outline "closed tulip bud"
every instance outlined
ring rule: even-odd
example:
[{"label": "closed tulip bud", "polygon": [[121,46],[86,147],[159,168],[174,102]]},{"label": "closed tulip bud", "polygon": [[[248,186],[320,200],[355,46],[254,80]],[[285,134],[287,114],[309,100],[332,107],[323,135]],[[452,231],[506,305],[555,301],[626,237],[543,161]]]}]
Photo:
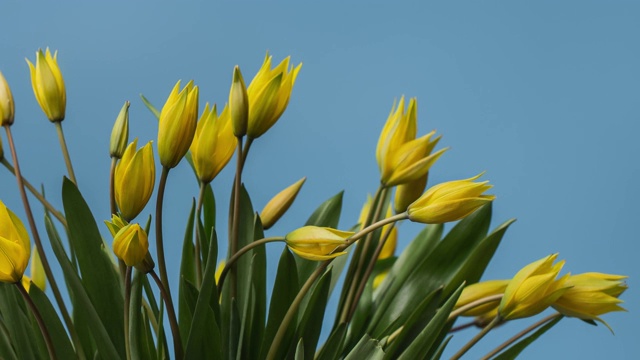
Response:
[{"label": "closed tulip bud", "polygon": [[146,205],[153,191],[155,180],[155,165],[151,141],[141,148],[136,151],[137,143],[137,137],[126,149],[121,159],[115,169],[114,181],[115,199],[121,215],[125,220],[129,221],[135,218],[143,209]]},{"label": "closed tulip bud", "polygon": [[30,69],[32,87],[36,98],[40,106],[47,117],[51,122],[61,121],[65,118],[66,100],[66,91],[64,81],[59,67],[57,63],[57,50],[52,56],[50,50],[47,48],[44,54],[40,48],[36,53],[36,62],[35,67],[27,58],[26,60]]},{"label": "closed tulip bud", "polygon": [[[465,287],[459,297],[454,309],[462,307],[474,302],[490,296],[503,294],[510,280],[491,280],[473,284]],[[499,300],[494,301],[496,302],[487,303],[473,308],[461,314],[461,316],[486,316],[486,314],[496,315],[492,313],[498,308]]]},{"label": "closed tulip bud", "polygon": [[46,287],[46,276],[42,262],[39,255],[39,251],[34,251],[31,257],[31,281],[38,286],[38,288],[44,291]]},{"label": "closed tulip bud", "polygon": [[207,183],[211,182],[230,160],[235,150],[237,143],[237,139],[233,133],[231,121],[228,108],[225,108],[218,118],[216,106],[209,110],[209,104],[206,104],[205,109],[198,122],[194,138],[190,148],[193,162],[196,173],[198,177],[203,183]]},{"label": "closed tulip bud", "polygon": [[408,110],[405,113],[405,100],[403,95],[397,105],[395,102],[380,135],[376,150],[376,157],[381,174],[381,178],[389,178],[393,170],[392,159],[403,144],[415,139],[417,131],[417,101],[413,97],[409,102]]},{"label": "closed tulip bud", "polygon": [[[11,91],[9,86],[1,71],[0,71],[0,126],[9,125],[13,124],[14,120],[15,112],[15,106]],[[0,154],[1,152],[1,146],[0,148]],[[0,155],[0,160],[2,157]]]},{"label": "closed tulip bud", "polygon": [[236,137],[243,137],[247,132],[249,113],[249,101],[246,86],[240,70],[238,66],[235,66],[233,74],[233,78],[229,96],[229,107],[231,115],[231,120],[233,127],[233,132]]},{"label": "closed tulip bud", "polygon": [[129,133],[129,108],[130,104],[127,100],[121,109],[119,114],[114,124],[111,135],[110,142],[110,156],[114,158],[120,159],[122,156],[126,148],[128,143]]},{"label": "closed tulip bud", "polygon": [[428,177],[428,172],[423,176],[410,182],[403,184],[397,186],[396,189],[394,201],[394,209],[397,214],[401,213],[406,211],[409,205],[418,199],[424,192],[427,183]]},{"label": "closed tulip bud", "polygon": [[26,229],[20,219],[0,201],[0,281],[8,283],[17,283],[23,276],[30,257],[30,240]]},{"label": "closed tulip bud", "polygon": [[122,228],[116,235],[113,242],[113,251],[118,258],[124,261],[127,266],[135,266],[142,262],[148,253],[148,237],[144,230],[137,224],[131,224]]},{"label": "closed tulip bud", "polygon": [[498,313],[502,319],[509,320],[533,316],[543,311],[561,297],[568,288],[567,284],[568,274],[558,279],[556,279],[564,264],[564,260],[554,264],[558,254],[554,254],[530,264],[521,269],[510,281],[506,288],[498,309]]},{"label": "closed tulip bud", "polygon": [[347,243],[347,239],[355,233],[351,232],[341,231],[332,228],[312,226],[305,226],[289,233],[285,238],[287,245],[294,253],[303,258],[314,261],[322,261],[334,258],[338,256],[346,254],[346,252],[335,252],[338,247]]},{"label": "closed tulip bud", "polygon": [[430,224],[431,223],[442,223],[459,220],[470,214],[483,205],[496,199],[494,195],[483,195],[483,193],[493,187],[486,181],[477,183],[473,181],[478,179],[482,174],[476,176],[468,179],[447,182],[436,185],[430,188],[417,200],[410,205],[407,210],[410,221]]},{"label": "closed tulip bud", "polygon": [[448,148],[442,149],[432,154],[432,150],[439,141],[440,137],[438,137],[432,141],[431,138],[436,132],[432,132],[420,138],[409,141],[401,145],[387,162],[391,166],[391,170],[382,174],[381,182],[388,186],[393,186],[408,183],[417,180],[425,175],[431,167]]},{"label": "closed tulip bud", "polygon": [[296,67],[290,66],[290,57],[285,58],[279,65],[271,69],[272,56],[267,55],[261,68],[251,82],[247,90],[247,94],[249,99],[249,115],[247,133],[249,137],[254,139],[259,137],[272,127],[276,123],[287,107],[294,84],[298,73],[302,65],[301,63]]},{"label": "closed tulip bud", "polygon": [[197,125],[198,109],[198,99],[199,91],[198,87],[193,85],[193,81],[191,81],[180,91],[180,81],[178,81],[174,87],[161,111],[159,122],[158,141],[158,151],[161,164],[167,168],[173,168],[179,163],[189,149],[193,140]]},{"label": "closed tulip bud", "polygon": [[126,220],[122,219],[119,215],[113,214],[111,220],[105,220],[104,222],[113,238],[119,231],[121,229],[129,224]]},{"label": "closed tulip bud", "polygon": [[265,229],[269,229],[277,222],[293,203],[306,179],[306,177],[304,177],[283,190],[271,199],[265,206],[260,214],[264,230]]},{"label": "closed tulip bud", "polygon": [[624,301],[617,298],[628,288],[623,280],[627,278],[626,276],[598,273],[585,273],[571,276],[567,279],[565,286],[569,288],[558,298],[552,306],[558,311],[564,315],[579,318],[585,320],[597,320],[609,327],[599,316],[609,312],[620,311],[627,311],[619,305]]}]

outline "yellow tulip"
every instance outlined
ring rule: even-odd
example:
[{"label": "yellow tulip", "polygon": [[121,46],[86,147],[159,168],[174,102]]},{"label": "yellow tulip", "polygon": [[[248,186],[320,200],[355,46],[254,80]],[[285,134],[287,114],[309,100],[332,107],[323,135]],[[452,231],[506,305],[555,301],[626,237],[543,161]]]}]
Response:
[{"label": "yellow tulip", "polygon": [[415,98],[410,99],[407,111],[405,113],[405,100],[403,95],[397,105],[395,102],[380,135],[376,150],[376,157],[381,174],[381,179],[389,178],[393,170],[392,159],[403,144],[415,139],[417,131],[417,102]]},{"label": "yellow tulip", "polygon": [[399,185],[396,188],[394,200],[394,209],[397,214],[401,213],[406,211],[409,205],[418,199],[424,192],[427,183],[428,177],[428,172],[422,176],[417,179],[407,183]]},{"label": "yellow tulip", "polygon": [[408,207],[407,212],[410,220],[415,222],[426,223],[443,223],[458,220],[467,216],[483,205],[494,200],[495,195],[483,195],[483,193],[493,187],[486,181],[477,183],[473,181],[478,179],[483,174],[480,174],[472,178],[442,183],[429,188],[422,196]]},{"label": "yellow tulip", "polygon": [[247,131],[247,135],[251,138],[255,139],[261,136],[273,126],[284,112],[288,104],[297,75],[302,65],[301,63],[296,67],[290,66],[290,57],[285,58],[279,65],[272,69],[271,66],[272,57],[267,54],[261,68],[251,82],[247,90],[249,102],[249,115]]},{"label": "yellow tulip", "polygon": [[125,262],[126,266],[134,266],[143,261],[148,253],[148,237],[144,230],[137,224],[131,224],[124,227],[115,235],[113,245],[113,250],[116,256]]},{"label": "yellow tulip", "polygon": [[115,214],[113,214],[111,220],[105,220],[104,222],[106,225],[112,236],[113,237],[124,227],[128,225],[128,222],[120,217],[119,215]]},{"label": "yellow tulip", "polygon": [[214,105],[213,109],[209,110],[209,104],[206,104],[205,109],[197,125],[196,131],[190,149],[195,170],[198,177],[203,183],[207,183],[211,182],[230,160],[235,150],[237,143],[237,139],[233,133],[231,121],[228,108],[226,106],[218,118],[216,106]]},{"label": "yellow tulip", "polygon": [[394,154],[388,159],[388,163],[392,170],[382,175],[381,182],[388,186],[393,186],[408,183],[417,180],[425,175],[431,167],[448,148],[442,149],[432,154],[431,152],[441,137],[438,137],[432,141],[431,138],[436,132],[432,132],[420,138],[409,141],[400,146]]},{"label": "yellow tulip", "polygon": [[129,133],[129,108],[130,104],[127,100],[121,109],[119,114],[114,124],[111,135],[110,142],[110,156],[119,159],[121,158],[126,148],[128,143]]},{"label": "yellow tulip", "polygon": [[34,251],[31,258],[31,281],[38,286],[38,288],[44,291],[46,287],[46,276],[42,262],[39,255],[38,251]]},{"label": "yellow tulip", "polygon": [[[481,299],[494,295],[503,294],[510,280],[490,280],[469,285],[464,288],[456,304],[454,309],[459,308]],[[498,308],[499,301],[497,300],[494,302],[480,305],[461,314],[461,316],[484,316],[489,313],[496,315],[492,313]]]},{"label": "yellow tulip", "polygon": [[346,244],[346,239],[353,235],[353,232],[340,231],[332,228],[312,226],[305,226],[289,233],[285,238],[286,243],[291,250],[299,256],[305,259],[316,261],[321,261],[331,259],[347,253],[345,252],[333,252],[341,245]]},{"label": "yellow tulip", "polygon": [[57,50],[52,56],[50,50],[47,48],[44,54],[40,48],[36,53],[36,63],[35,67],[27,58],[26,60],[30,69],[32,87],[36,98],[40,106],[50,121],[54,122],[61,121],[65,118],[66,100],[66,91],[64,81],[59,67],[57,63]]},{"label": "yellow tulip", "polygon": [[189,149],[193,140],[197,125],[198,109],[198,99],[199,91],[198,86],[194,86],[192,80],[180,91],[180,81],[178,81],[169,96],[161,111],[159,122],[158,139],[158,151],[161,164],[167,168],[173,168],[179,163]]},{"label": "yellow tulip", "polygon": [[126,149],[115,170],[114,188],[116,202],[123,218],[128,221],[132,220],[143,210],[152,194],[155,181],[155,165],[151,141],[141,148],[136,151],[137,143],[137,137]]},{"label": "yellow tulip", "polygon": [[277,222],[293,203],[306,179],[306,177],[304,177],[280,192],[271,199],[265,206],[260,214],[264,230],[265,229],[269,229]]},{"label": "yellow tulip", "polygon": [[15,283],[21,280],[28,263],[30,255],[30,240],[26,229],[20,219],[0,201],[0,282]]},{"label": "yellow tulip", "polygon": [[586,320],[596,320],[606,324],[599,316],[606,313],[616,311],[627,311],[619,305],[624,301],[617,298],[628,288],[623,280],[628,277],[626,276],[598,273],[584,273],[571,276],[566,281],[565,286],[570,287],[555,302],[552,306],[558,311],[564,315],[578,318]]},{"label": "yellow tulip", "polygon": [[233,78],[229,96],[229,106],[231,117],[231,121],[233,125],[233,132],[236,137],[241,137],[246,134],[248,125],[249,107],[249,103],[247,91],[245,83],[240,70],[238,66],[235,66],[233,74]]},{"label": "yellow tulip", "polygon": [[[0,126],[9,125],[13,124],[14,120],[15,112],[15,106],[12,94],[8,83],[0,71]],[[1,146],[0,148],[0,154],[1,152]],[[2,157],[0,155],[0,160]]]},{"label": "yellow tulip", "polygon": [[554,254],[529,264],[522,269],[510,281],[506,288],[498,309],[499,314],[502,319],[509,320],[533,316],[545,310],[566,292],[568,288],[567,284],[568,274],[558,279],[556,279],[564,264],[564,260],[554,264],[558,254]]}]

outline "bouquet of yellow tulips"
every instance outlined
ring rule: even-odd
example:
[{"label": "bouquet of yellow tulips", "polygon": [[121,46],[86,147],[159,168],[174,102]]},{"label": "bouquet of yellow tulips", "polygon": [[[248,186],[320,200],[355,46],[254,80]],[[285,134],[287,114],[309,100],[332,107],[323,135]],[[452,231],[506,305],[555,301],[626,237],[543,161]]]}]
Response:
[{"label": "bouquet of yellow tulips", "polygon": [[[417,136],[417,99],[396,101],[383,127],[375,153],[380,172],[380,185],[349,229],[337,229],[342,206],[342,194],[331,197],[311,212],[307,222],[283,235],[264,235],[285,214],[304,185],[305,177],[280,192],[257,213],[241,178],[251,146],[277,122],[286,110],[302,64],[294,65],[288,57],[275,66],[269,54],[247,87],[239,67],[233,68],[229,97],[218,104],[206,104],[200,114],[199,88],[193,81],[176,83],[159,111],[143,96],[142,101],[158,120],[157,142],[140,145],[129,134],[129,102],[125,102],[115,121],[110,141],[110,207],[96,220],[78,187],[62,127],[66,108],[66,88],[56,55],[48,50],[36,53],[35,65],[28,60],[34,94],[45,115],[55,126],[67,168],[62,188],[62,208],[54,206],[23,175],[12,132],[16,110],[9,84],[0,72],[0,121],[6,132],[5,149],[0,141],[0,161],[16,179],[17,187],[13,190],[21,195],[22,204],[0,204],[0,359],[14,359],[440,359],[454,333],[475,327],[478,333],[452,356],[459,359],[490,330],[506,322],[531,317],[551,308],[555,311],[494,349],[487,357],[512,358],[565,316],[596,324],[604,313],[623,310],[619,297],[626,289],[625,276],[599,273],[562,274],[564,262],[554,254],[527,265],[510,279],[479,281],[513,220],[506,221],[490,231],[492,186],[479,175],[426,187],[430,170],[448,148],[437,149],[441,137],[433,132]],[[190,165],[198,182],[196,201],[182,220],[185,226],[178,283],[171,283],[167,272],[163,233],[163,198],[172,168]],[[235,172],[227,224],[215,223],[217,207],[211,182],[235,155]],[[404,221],[428,224],[397,257],[398,224]],[[45,210],[44,233],[40,233],[31,209],[35,199]],[[266,282],[267,260],[278,262],[274,283]],[[280,259],[267,259],[265,246],[282,246]],[[156,190],[154,215],[141,215]],[[24,206],[28,227],[10,208]],[[228,241],[216,237],[221,226],[228,226]],[[331,293],[339,294],[337,308],[328,308]],[[56,261],[63,277],[54,276],[50,263]],[[218,254],[219,241],[227,241],[227,254]],[[445,234],[443,223],[458,222]],[[155,241],[155,254],[149,251],[149,241]],[[161,168],[156,172],[155,146]],[[471,322],[457,322],[464,317],[472,317]],[[327,321],[325,314],[334,315],[334,321]],[[30,265],[31,277],[24,275]]]}]

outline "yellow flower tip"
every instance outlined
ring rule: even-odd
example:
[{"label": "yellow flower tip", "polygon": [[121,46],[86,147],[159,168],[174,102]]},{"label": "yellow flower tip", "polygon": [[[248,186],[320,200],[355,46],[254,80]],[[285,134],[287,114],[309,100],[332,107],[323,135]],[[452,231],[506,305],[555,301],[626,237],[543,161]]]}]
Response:
[{"label": "yellow flower tip", "polygon": [[198,101],[199,91],[198,86],[193,86],[193,81],[189,81],[185,87],[180,90],[180,81],[178,81],[172,90],[162,109],[159,120],[158,141],[158,151],[161,164],[167,168],[173,168],[179,163],[189,149],[193,140],[197,126],[198,108]]},{"label": "yellow flower tip", "polygon": [[112,130],[110,141],[110,147],[109,149],[111,157],[119,159],[121,158],[126,148],[128,143],[129,133],[129,112],[130,102],[125,100],[125,103],[121,109],[117,117]]},{"label": "yellow flower tip", "polygon": [[126,220],[123,219],[120,215],[114,214],[110,220],[105,220],[104,222],[113,238],[119,231],[119,230],[129,224]]},{"label": "yellow flower tip", "polygon": [[136,217],[145,207],[152,194],[155,182],[155,163],[153,155],[152,143],[150,142],[136,151],[137,143],[137,137],[126,148],[121,159],[116,167],[114,177],[114,188],[116,203],[120,211],[121,215],[125,220],[130,221]]},{"label": "yellow flower tip", "polygon": [[247,129],[247,135],[253,139],[260,137],[274,125],[286,109],[295,83],[296,78],[302,64],[299,64],[297,67],[289,66],[290,58],[286,58],[279,64],[275,68],[271,69],[271,61],[272,57],[267,54],[262,66],[251,82],[247,90],[249,114]]},{"label": "yellow flower tip", "polygon": [[26,59],[30,69],[32,87],[36,98],[41,108],[49,120],[53,122],[61,121],[65,118],[66,100],[66,90],[63,77],[57,62],[57,50],[52,57],[50,50],[47,48],[44,54],[40,48],[36,53],[36,62],[35,66],[27,59]]},{"label": "yellow flower tip", "polygon": [[224,268],[226,264],[226,262],[225,260],[221,260],[218,264],[216,268],[215,275],[215,281],[217,285],[219,282],[220,277]]},{"label": "yellow flower tip", "polygon": [[127,266],[135,266],[144,260],[148,252],[148,240],[147,235],[143,229],[137,224],[129,224],[121,229],[114,238],[113,247],[113,251],[118,258],[124,261]]},{"label": "yellow flower tip", "polygon": [[559,254],[553,254],[530,264],[521,269],[508,284],[506,288],[498,310],[500,315],[503,319],[508,320],[533,316],[543,311],[559,299],[570,287],[567,283],[570,275],[568,274],[558,279],[558,275],[564,264],[564,261],[553,264]]},{"label": "yellow flower tip", "polygon": [[386,121],[379,138],[376,150],[376,157],[380,170],[382,179],[386,180],[390,178],[394,169],[395,164],[399,149],[405,144],[415,139],[417,130],[417,100],[413,97],[409,102],[409,107],[405,112],[405,99],[403,95],[398,102],[394,101],[391,111]]},{"label": "yellow flower tip", "polygon": [[410,220],[415,222],[428,223],[442,223],[459,220],[467,216],[480,207],[494,200],[495,195],[485,195],[484,192],[492,188],[488,181],[480,182],[475,182],[482,174],[468,179],[447,182],[436,185],[430,188],[419,198],[408,206],[407,212]]},{"label": "yellow flower tip", "polygon": [[[503,294],[510,280],[490,280],[469,285],[464,288],[455,306],[455,309],[465,306],[473,302],[495,295]],[[480,305],[461,314],[461,316],[478,316],[487,317],[487,314],[493,314],[497,309],[500,301],[496,299],[496,301]]]},{"label": "yellow flower tip", "polygon": [[0,282],[15,283],[21,280],[30,258],[31,252],[30,240],[27,232],[21,220],[9,209],[0,200]]},{"label": "yellow flower tip", "polygon": [[285,240],[289,248],[300,257],[311,260],[320,261],[330,259],[345,254],[346,252],[335,251],[341,246],[346,244],[348,238],[354,234],[353,232],[342,231],[325,227],[309,226],[305,226],[287,234]]},{"label": "yellow flower tip", "polygon": [[28,293],[29,293],[31,286],[31,282],[32,282],[30,277],[24,274],[21,280],[22,285],[27,292]]},{"label": "yellow flower tip", "polygon": [[234,69],[232,83],[229,96],[229,106],[233,128],[233,132],[236,137],[241,137],[246,135],[247,131],[249,115],[249,101],[247,93],[247,89],[241,72],[239,66],[236,65]]},{"label": "yellow flower tip", "polygon": [[38,251],[34,251],[31,257],[31,280],[37,287],[43,291],[46,289],[46,276],[42,262]]},{"label": "yellow flower tip", "polygon": [[198,123],[190,149],[195,170],[200,181],[206,184],[212,181],[229,162],[235,151],[238,139],[234,136],[228,107],[224,108],[219,117],[217,114],[217,108],[215,104],[210,111],[208,103]]},{"label": "yellow flower tip", "polygon": [[263,227],[265,230],[271,228],[284,214],[288,210],[295,200],[307,177],[304,177],[283,190],[276,195],[268,202],[260,213],[260,217],[262,221]]},{"label": "yellow flower tip", "polygon": [[[11,90],[5,78],[0,71],[0,125],[4,126],[13,124],[15,115],[15,106]],[[0,146],[0,159],[2,159],[2,155],[1,143]]]}]

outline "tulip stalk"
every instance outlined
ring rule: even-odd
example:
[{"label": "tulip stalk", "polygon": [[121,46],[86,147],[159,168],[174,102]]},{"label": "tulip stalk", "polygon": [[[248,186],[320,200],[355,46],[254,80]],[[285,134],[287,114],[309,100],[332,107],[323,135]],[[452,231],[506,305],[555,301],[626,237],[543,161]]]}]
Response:
[{"label": "tulip stalk", "polygon": [[40,313],[27,291],[22,284],[22,280],[15,283],[15,284],[25,301],[28,305],[37,322],[43,337],[51,360],[57,359],[55,351],[51,337],[47,329],[42,317]]},{"label": "tulip stalk", "polygon": [[84,360],[85,356],[83,350],[72,320],[65,305],[55,278],[53,274],[44,250],[28,199],[26,194],[25,187],[18,160],[15,146],[10,127],[10,125],[4,125],[14,165],[15,176],[32,235],[45,272],[58,306],[76,349],[79,358]]},{"label": "tulip stalk", "polygon": [[70,180],[77,186],[78,185],[76,179],[66,142],[62,127],[62,121],[55,121],[54,123],[56,128],[60,144]]},{"label": "tulip stalk", "polygon": [[[237,251],[237,247],[239,234],[239,216],[241,179],[241,177],[246,157],[243,157],[243,136],[237,136],[238,143],[237,148],[237,163],[236,172],[233,189],[233,197],[232,218],[229,245],[229,253],[232,258]],[[230,288],[231,298],[235,298],[237,293],[237,283],[235,267],[232,263],[231,274],[231,290]]]},{"label": "tulip stalk", "polygon": [[156,242],[158,266],[162,283],[167,293],[167,297],[171,300],[171,295],[166,266],[163,241],[162,222],[163,201],[167,178],[170,170],[169,167],[164,166],[160,178],[157,195],[156,208],[155,228],[156,232]]},{"label": "tulip stalk", "polygon": [[479,341],[490,331],[495,327],[502,322],[501,316],[497,316],[486,326],[477,334],[466,344],[455,354],[451,358],[451,360],[457,360],[461,358],[465,353]]},{"label": "tulip stalk", "polygon": [[165,301],[167,305],[167,313],[172,333],[174,344],[174,355],[176,360],[180,360],[184,358],[184,354],[181,337],[180,336],[179,327],[173,303],[170,294],[164,286],[161,280],[155,271],[151,270],[149,273],[156,283],[158,287],[162,297]]},{"label": "tulip stalk", "polygon": [[[201,248],[201,244],[202,240],[200,234],[200,229],[198,224],[196,222],[195,243],[195,256],[196,278],[198,289],[202,282],[202,269]],[[196,209],[196,218],[201,220],[202,209],[205,191],[207,184],[201,181],[200,186]]]},{"label": "tulip stalk", "polygon": [[124,275],[124,285],[125,289],[124,300],[124,331],[125,347],[127,360],[131,360],[131,348],[129,334],[129,323],[130,321],[129,314],[131,295],[131,279],[132,267],[126,265],[126,269]]}]

